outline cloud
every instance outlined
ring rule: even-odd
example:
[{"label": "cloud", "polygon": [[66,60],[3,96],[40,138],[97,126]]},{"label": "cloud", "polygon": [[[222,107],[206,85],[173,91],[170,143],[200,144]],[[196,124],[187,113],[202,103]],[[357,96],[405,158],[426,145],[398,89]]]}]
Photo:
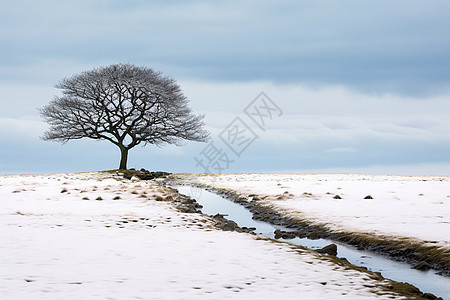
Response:
[{"label": "cloud", "polygon": [[[421,169],[432,163],[448,163],[450,147],[450,124],[447,113],[450,109],[449,96],[411,97],[367,94],[338,86],[315,88],[299,85],[282,85],[266,82],[218,83],[194,81],[179,81],[189,99],[195,113],[206,113],[206,127],[211,131],[214,142],[236,162],[227,171],[232,172],[313,169],[362,169],[375,165],[421,164]],[[37,114],[29,116],[23,115],[19,100],[15,105],[10,104],[11,117],[1,117],[0,122],[1,139],[11,148],[1,156],[14,158],[4,160],[9,164],[2,169],[14,170],[23,164],[40,169],[47,165],[74,170],[114,169],[118,154],[114,145],[86,140],[70,142],[63,146],[38,140],[46,127]],[[130,167],[151,167],[179,172],[200,172],[193,159],[207,144],[188,143],[183,147],[165,147],[160,149],[155,147],[135,148],[130,153]],[[218,136],[236,117],[240,117],[258,136],[239,158],[235,156]],[[264,132],[245,114],[244,109],[262,90],[283,110],[283,115],[266,120],[267,125]],[[48,94],[47,89],[34,89],[26,92]],[[17,164],[17,153],[21,153],[21,164]],[[78,163],[70,163],[75,156]]]},{"label": "cloud", "polygon": [[[212,136],[226,152],[227,148],[218,138],[218,134],[238,115],[257,133],[258,137],[245,151],[231,171],[241,172],[245,171],[279,169],[282,164],[289,168],[328,169],[333,165],[336,169],[353,167],[361,169],[375,165],[421,164],[421,168],[425,168],[427,164],[441,162],[445,164],[449,159],[447,154],[450,149],[450,122],[447,116],[450,106],[450,96],[411,97],[388,94],[366,94],[340,86],[332,86],[319,88],[297,85],[281,85],[264,82],[243,83],[239,84],[183,82],[183,86],[197,108],[201,109],[207,115],[206,124],[215,129]],[[266,132],[260,129],[244,114],[243,109],[263,90],[285,112],[281,117],[267,120]]]},{"label": "cloud", "polygon": [[330,86],[319,88],[313,88],[303,85],[275,84],[266,82],[236,83],[229,84],[223,83],[194,82],[184,81],[182,86],[187,96],[191,99],[194,110],[206,113],[206,124],[218,129],[226,127],[236,116],[240,116],[250,124],[254,130],[259,129],[250,119],[246,119],[244,108],[263,90],[284,112],[283,116],[268,121],[270,130],[298,136],[305,138],[341,137],[356,138],[360,136],[375,137],[381,136],[387,139],[403,139],[437,141],[450,138],[450,122],[446,114],[450,109],[450,96],[411,97],[386,94],[366,94],[340,86]]},{"label": "cloud", "polygon": [[275,173],[297,173],[301,174],[310,173],[317,173],[324,174],[328,173],[333,174],[337,173],[360,174],[390,175],[423,176],[449,176],[450,163],[416,163],[418,164],[378,165],[373,165],[361,167],[345,168],[346,167],[334,168],[308,169],[299,169],[295,170],[291,169],[285,170],[273,170],[268,172]]},{"label": "cloud", "polygon": [[324,152],[333,153],[347,153],[356,152],[356,149],[351,147],[339,147],[337,148],[333,148],[325,150]]},{"label": "cloud", "polygon": [[446,0],[435,1],[432,5],[422,0],[392,2],[388,1],[317,1],[306,3],[295,1],[274,2],[270,1],[217,1],[209,3],[201,1],[182,1],[160,3],[139,1],[124,5],[117,1],[82,1],[72,2],[50,1],[43,3],[6,0],[1,3],[2,52],[0,77],[8,78],[9,66],[31,66],[44,60],[71,61],[85,65],[95,65],[121,61],[149,65],[180,78],[223,81],[268,81],[280,83],[307,83],[313,85],[343,85],[359,90],[380,93],[388,92],[425,95],[448,92],[450,40],[445,39],[450,22],[446,13],[450,7]]},{"label": "cloud", "polygon": [[[34,141],[38,139],[42,134],[47,125],[40,120],[34,117],[22,118],[6,118],[0,117],[0,138],[5,141],[6,140],[13,140],[17,141],[30,140]],[[9,145],[6,142],[5,145]]]},{"label": "cloud", "polygon": [[[6,0],[0,2],[0,86],[2,105],[0,116],[0,138],[9,148],[3,148],[2,157],[15,157],[1,161],[4,170],[20,168],[19,163],[45,169],[51,164],[85,170],[104,168],[117,154],[113,146],[89,141],[74,141],[60,148],[38,140],[46,126],[39,118],[38,109],[61,92],[52,87],[62,78],[102,65],[121,62],[146,65],[162,71],[178,80],[195,113],[205,113],[206,126],[215,138],[239,115],[259,137],[229,171],[246,171],[291,168],[361,168],[376,165],[412,164],[425,168],[430,163],[444,163],[449,162],[450,140],[448,112],[450,108],[450,41],[447,37],[450,20],[447,16],[450,5],[449,1],[437,0],[432,5],[422,0],[383,1],[325,0],[308,2],[300,1],[173,1],[169,2],[84,0],[78,1],[48,1]],[[203,144],[189,144],[182,148],[153,149],[149,148],[135,150],[130,156],[131,163],[137,165],[141,162],[157,167],[172,166],[179,171],[193,171],[192,156],[202,150]],[[283,116],[269,121],[264,132],[242,111],[262,90],[283,109]],[[78,158],[76,163],[71,163],[72,156]]]}]

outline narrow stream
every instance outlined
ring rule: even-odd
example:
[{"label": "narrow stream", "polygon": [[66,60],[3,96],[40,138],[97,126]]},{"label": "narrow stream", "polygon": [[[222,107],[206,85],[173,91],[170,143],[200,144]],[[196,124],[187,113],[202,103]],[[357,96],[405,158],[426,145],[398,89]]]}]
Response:
[{"label": "narrow stream", "polygon": [[[313,240],[306,238],[300,238],[296,238],[287,240],[279,239],[282,241],[307,247],[311,249],[319,249],[332,243],[338,245],[338,257],[344,257],[354,265],[367,267],[370,271],[379,272],[386,278],[401,282],[407,282],[417,287],[423,292],[433,293],[435,295],[444,299],[450,300],[450,278],[438,275],[433,270],[427,271],[419,271],[411,268],[408,264],[394,261],[371,252],[358,250],[354,247],[329,240],[323,239]],[[191,197],[203,206],[202,212],[209,215],[214,215],[218,213],[226,216],[226,218],[235,222],[241,227],[252,227],[256,228],[255,232],[269,238],[274,238],[274,231],[277,229],[290,231],[290,229],[255,220],[252,219],[252,213],[242,206],[218,195],[203,189],[193,188],[189,186],[171,186],[180,193]]]}]

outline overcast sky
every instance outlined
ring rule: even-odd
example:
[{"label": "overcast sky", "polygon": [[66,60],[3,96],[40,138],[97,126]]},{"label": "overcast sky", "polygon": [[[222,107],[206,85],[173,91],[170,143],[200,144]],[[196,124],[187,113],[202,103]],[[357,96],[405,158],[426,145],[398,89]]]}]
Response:
[{"label": "overcast sky", "polygon": [[[309,1],[121,1],[115,0],[39,1],[1,0],[0,5],[0,173],[41,173],[114,169],[119,164],[119,152],[113,144],[84,140],[72,141],[64,145],[39,139],[47,127],[41,120],[37,110],[61,93],[53,86],[61,79],[95,67],[117,63],[129,63],[151,67],[177,79],[195,112],[206,114],[206,126],[212,133],[214,147],[229,157],[230,163],[222,172],[342,172],[450,175],[450,17],[450,1],[391,1],[375,0]],[[188,143],[183,147],[176,146],[135,148],[130,151],[129,167],[176,172],[205,172],[194,158],[201,158],[207,143]],[[263,91],[279,109],[261,128],[243,110]],[[254,139],[237,155],[222,138],[236,117],[251,129]]]}]

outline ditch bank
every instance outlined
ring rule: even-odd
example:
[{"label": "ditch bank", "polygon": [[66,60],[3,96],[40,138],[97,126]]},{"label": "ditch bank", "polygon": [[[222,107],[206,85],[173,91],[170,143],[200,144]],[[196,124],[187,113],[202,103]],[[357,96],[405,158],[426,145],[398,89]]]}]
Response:
[{"label": "ditch bank", "polygon": [[[276,242],[278,242],[272,238],[278,234],[282,236],[280,242],[287,243],[294,247],[301,249],[305,249],[305,245],[310,251],[314,251],[325,258],[331,260],[335,263],[349,268],[368,273],[372,279],[380,280],[379,286],[406,296],[410,299],[442,299],[430,293],[421,292],[420,289],[448,298],[450,292],[445,288],[447,280],[428,273],[424,277],[420,271],[410,269],[407,264],[395,263],[386,258],[382,258],[373,254],[364,253],[355,249],[353,250],[343,244],[338,243],[339,251],[342,257],[336,257],[336,245],[324,246],[333,242],[333,241],[321,239],[312,240],[295,238],[291,241],[283,239],[286,234],[291,234],[291,230],[283,226],[275,226],[271,225],[267,222],[252,220],[252,214],[244,206],[232,201],[222,195],[217,195],[217,190],[211,189],[191,189],[189,185],[182,184],[178,181],[165,182],[176,191],[182,194],[187,195],[199,200],[199,204],[203,205],[202,212],[213,217],[217,224],[216,217],[224,218],[222,216],[218,216],[216,212],[224,213],[230,220],[224,222],[231,222],[233,228],[219,226],[215,226],[223,230],[231,230],[241,232],[247,232],[236,225],[255,227],[259,237]],[[364,255],[367,265],[362,264],[354,265],[355,258]],[[391,271],[393,266],[396,274],[395,278],[389,278],[393,275]],[[386,272],[387,279],[381,274]],[[406,281],[410,282],[411,279],[413,285],[402,281]],[[377,265],[385,267],[378,269]],[[306,245],[303,240],[308,240]],[[253,228],[249,228],[251,233]],[[376,271],[381,270],[382,273]]]},{"label": "ditch bank", "polygon": [[[243,206],[252,213],[254,219],[289,228],[294,230],[287,232],[281,232],[279,236],[285,238],[294,237],[316,239],[320,238],[337,241],[354,246],[358,249],[369,251],[386,256],[394,260],[408,263],[411,267],[421,270],[427,270],[432,269],[437,271],[439,275],[450,277],[450,253],[444,251],[436,246],[427,246],[415,241],[407,240],[396,240],[389,237],[381,237],[368,234],[349,232],[336,232],[331,230],[325,226],[313,224],[307,219],[299,219],[286,216],[272,208],[261,204],[261,200],[258,195],[242,195],[230,190],[220,189],[204,185],[197,185],[198,188],[203,188],[217,194]],[[253,200],[248,201],[249,196]]]},{"label": "ditch bank", "polygon": [[[354,246],[358,249],[372,252],[386,256],[393,260],[407,263],[413,268],[425,271],[431,269],[435,270],[440,275],[450,277],[450,251],[441,249],[437,246],[430,246],[411,239],[397,239],[385,236],[377,236],[366,233],[334,231],[324,225],[314,224],[309,220],[289,217],[273,208],[263,204],[259,194],[243,195],[231,190],[223,189],[201,184],[188,183],[191,185],[208,190],[243,206],[253,214],[253,219],[293,229],[287,232],[279,232],[275,237],[287,239],[296,237],[314,239],[326,239],[340,242]],[[105,172],[114,173],[126,179],[133,179],[133,177],[144,180],[152,180],[160,178],[164,184],[173,183],[186,183],[179,179],[169,178],[172,173],[157,171],[159,172],[150,172],[144,169],[138,170],[131,169],[129,170],[113,170]],[[198,203],[189,203],[190,199],[184,199],[180,209],[186,212],[193,212],[199,210]],[[248,201],[249,196],[253,199]]]}]

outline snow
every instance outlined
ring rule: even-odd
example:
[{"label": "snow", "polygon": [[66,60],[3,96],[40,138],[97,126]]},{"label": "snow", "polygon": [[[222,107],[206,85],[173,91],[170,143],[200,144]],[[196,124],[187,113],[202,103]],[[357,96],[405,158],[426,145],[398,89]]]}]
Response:
[{"label": "snow", "polygon": [[[416,176],[361,175],[356,174],[228,174],[224,175],[186,176],[187,179],[221,188],[230,189],[246,195],[256,194],[263,198],[262,204],[272,207],[286,215],[310,220],[311,222],[328,226],[331,230],[367,233],[382,236],[387,236],[399,238],[407,238],[444,247],[450,249],[450,177],[424,176],[420,177]],[[342,199],[334,199],[337,194]],[[369,195],[374,199],[364,199]]]},{"label": "snow", "polygon": [[276,297],[314,299],[330,298],[369,299],[388,299],[395,294],[384,292],[379,287],[389,282],[370,279],[368,274],[337,265],[326,257],[308,250],[301,250],[285,244],[277,243],[246,234],[220,231],[214,228],[209,217],[199,214],[188,214],[179,212],[169,198],[177,196],[153,182],[119,180],[106,173],[91,173],[73,174],[0,176],[0,299],[250,299],[272,299]]}]

